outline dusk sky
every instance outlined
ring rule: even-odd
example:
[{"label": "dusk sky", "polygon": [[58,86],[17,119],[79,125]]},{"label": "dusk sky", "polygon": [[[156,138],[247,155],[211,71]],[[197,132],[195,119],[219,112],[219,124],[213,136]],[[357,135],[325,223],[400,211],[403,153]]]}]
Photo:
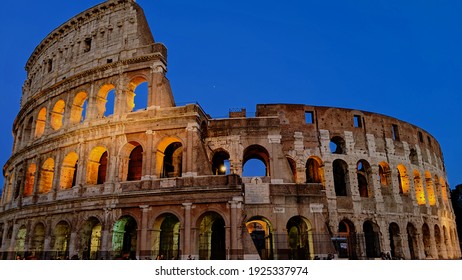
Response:
[{"label": "dusk sky", "polygon": [[[168,49],[168,74],[175,100],[179,104],[198,102],[207,113],[214,117],[226,117],[230,109],[246,108],[249,113],[255,112],[256,104],[271,103],[290,103],[351,108],[383,114],[417,125],[435,137],[441,145],[447,170],[449,186],[454,187],[462,182],[462,97],[462,1],[428,0],[348,0],[328,1],[313,0],[261,1],[223,1],[137,0],[144,10],[156,41],[164,43]],[[0,165],[4,164],[12,153],[12,124],[19,110],[22,84],[26,78],[25,64],[34,49],[47,34],[75,15],[101,2],[96,0],[60,1],[56,0],[26,1],[6,1],[0,11],[0,83],[2,87],[2,109],[0,113]]]}]

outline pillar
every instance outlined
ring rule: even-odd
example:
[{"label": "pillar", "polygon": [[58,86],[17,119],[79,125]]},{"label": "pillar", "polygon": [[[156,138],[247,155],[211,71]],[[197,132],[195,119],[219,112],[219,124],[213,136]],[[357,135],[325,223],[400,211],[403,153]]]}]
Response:
[{"label": "pillar", "polygon": [[184,237],[183,235],[184,244],[182,252],[181,259],[187,259],[188,255],[192,255],[191,240],[191,213],[192,203],[182,203],[184,210]]}]

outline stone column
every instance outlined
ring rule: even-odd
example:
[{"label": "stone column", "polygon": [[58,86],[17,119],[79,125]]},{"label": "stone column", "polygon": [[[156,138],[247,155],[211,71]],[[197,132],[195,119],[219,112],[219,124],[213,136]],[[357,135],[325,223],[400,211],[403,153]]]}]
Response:
[{"label": "stone column", "polygon": [[8,251],[8,255],[7,259],[12,260],[16,259],[15,258],[15,254],[16,238],[19,229],[19,225],[15,223],[13,225],[13,233],[11,237],[9,246]]},{"label": "stone column", "polygon": [[140,205],[142,217],[141,218],[140,246],[140,250],[139,259],[144,259],[145,257],[149,257],[150,253],[147,237],[148,229],[148,213],[150,209],[149,205]]},{"label": "stone column", "polygon": [[240,222],[238,214],[242,208],[243,197],[237,196],[232,199],[233,200],[228,202],[230,205],[231,210],[230,213],[230,250],[230,259],[238,259],[240,254],[239,253],[240,249],[242,249],[239,242]]},{"label": "stone column", "polygon": [[184,208],[184,234],[183,238],[184,242],[183,252],[181,258],[182,259],[187,259],[188,255],[192,255],[191,240],[191,213],[192,203],[182,203],[182,204]]},{"label": "stone column", "polygon": [[76,241],[78,237],[76,236],[78,236],[76,231],[72,231],[70,235],[69,244],[68,246],[69,250],[69,258],[71,258],[78,253],[77,250],[76,245]]},{"label": "stone column", "polygon": [[147,138],[143,161],[144,168],[142,174],[144,178],[151,178],[155,174],[155,170],[153,164],[153,160],[155,160],[155,151],[153,147],[153,140],[155,133],[155,132],[151,130],[147,130],[149,131],[146,131]]},{"label": "stone column", "polygon": [[199,129],[199,125],[196,123],[188,123],[188,125],[186,129],[187,133],[187,141],[185,149],[186,153],[185,154],[185,160],[183,160],[183,172],[182,176],[187,177],[193,176],[197,176],[197,169],[195,168],[196,164],[195,165],[194,147],[195,138]]}]

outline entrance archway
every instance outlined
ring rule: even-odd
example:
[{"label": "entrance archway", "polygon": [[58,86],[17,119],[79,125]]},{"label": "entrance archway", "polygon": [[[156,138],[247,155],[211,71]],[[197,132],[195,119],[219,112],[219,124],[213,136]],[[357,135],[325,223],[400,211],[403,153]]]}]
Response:
[{"label": "entrance archway", "polygon": [[225,222],[223,218],[218,213],[214,212],[206,212],[199,221],[199,227],[200,231],[199,236],[199,258],[202,260],[222,260],[226,259],[226,241]]},{"label": "entrance archway", "polygon": [[134,259],[136,258],[137,242],[137,225],[136,221],[133,217],[129,216],[123,216],[115,223],[113,228],[112,247],[113,253],[116,258]]},{"label": "entrance archway", "polygon": [[289,259],[298,260],[307,260],[311,259],[313,243],[311,232],[311,224],[304,218],[300,216],[290,218],[286,226],[287,231],[288,235],[288,239]]},{"label": "entrance archway", "polygon": [[374,223],[370,221],[366,221],[363,225],[363,230],[365,242],[366,252],[366,257],[369,258],[377,258],[381,256],[379,237],[379,231],[380,233],[378,226]]},{"label": "entrance archway", "polygon": [[262,260],[270,260],[274,259],[273,249],[274,250],[272,227],[270,223],[266,218],[259,216],[250,218],[246,224],[247,230],[251,237],[256,249],[257,249],[259,255]]},{"label": "entrance archway", "polygon": [[101,236],[102,226],[99,220],[94,217],[90,217],[85,223],[82,229],[81,233],[82,259],[93,260],[98,259],[100,252]]},{"label": "entrance archway", "polygon": [[152,238],[152,242],[153,246],[151,251],[152,257],[161,256],[165,259],[179,259],[180,255],[180,221],[174,214],[166,213],[157,218],[154,224],[154,229]]}]

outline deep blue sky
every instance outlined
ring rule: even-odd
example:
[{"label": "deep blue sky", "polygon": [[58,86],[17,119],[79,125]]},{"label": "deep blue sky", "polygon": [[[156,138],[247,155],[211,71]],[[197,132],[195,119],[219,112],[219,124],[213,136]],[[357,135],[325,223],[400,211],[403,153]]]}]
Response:
[{"label": "deep blue sky", "polygon": [[[317,0],[279,1],[265,0],[245,1],[137,0],[144,9],[156,41],[164,43],[169,50],[168,77],[177,103],[197,102],[213,117],[227,116],[229,109],[246,107],[247,112],[254,112],[256,103],[290,103],[320,105],[352,108],[385,114],[418,125],[437,138],[443,150],[450,187],[462,184],[462,99],[462,1],[426,0],[387,0],[323,1]],[[32,51],[48,33],[78,13],[101,2],[96,0],[64,1],[60,0],[28,1],[4,2],[0,11],[0,83],[2,87],[2,109],[0,113],[0,162],[2,166],[10,155],[13,140],[11,130],[13,121],[18,111],[22,85],[26,77],[24,66]]]}]

